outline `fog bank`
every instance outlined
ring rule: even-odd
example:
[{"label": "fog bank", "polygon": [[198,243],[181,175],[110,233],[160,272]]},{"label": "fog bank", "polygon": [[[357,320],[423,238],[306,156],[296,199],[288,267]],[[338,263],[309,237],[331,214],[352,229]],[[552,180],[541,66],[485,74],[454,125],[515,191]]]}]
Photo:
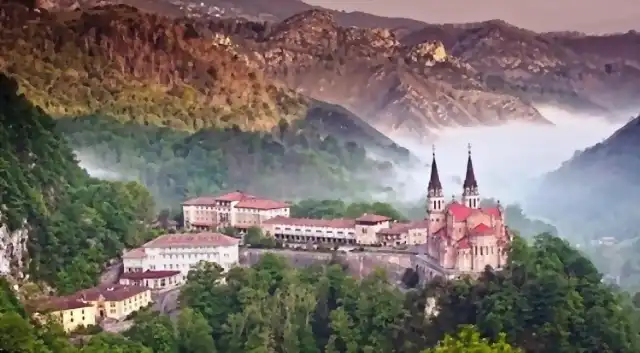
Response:
[{"label": "fog bank", "polygon": [[124,178],[121,173],[102,167],[97,163],[95,158],[89,154],[80,152],[78,151],[74,151],[80,167],[87,171],[87,172],[91,177],[108,180],[119,180]]},{"label": "fog bank", "polygon": [[[494,127],[453,128],[442,131],[434,141],[438,166],[445,193],[448,197],[453,194],[459,195],[464,177],[467,157],[467,145],[471,144],[474,167],[481,194],[487,197],[499,198],[503,203],[522,202],[527,192],[539,176],[555,169],[563,162],[569,159],[578,151],[602,141],[623,125],[622,121],[614,124],[604,117],[581,116],[550,107],[541,107],[540,112],[556,125],[542,125],[516,122]],[[417,185],[409,185],[408,195],[425,194],[429,175],[425,167],[418,167],[407,172],[412,176],[400,176],[404,180],[411,179]],[[426,163],[430,163],[432,147],[429,143],[419,144],[409,140],[397,140],[398,143],[408,148]]]}]

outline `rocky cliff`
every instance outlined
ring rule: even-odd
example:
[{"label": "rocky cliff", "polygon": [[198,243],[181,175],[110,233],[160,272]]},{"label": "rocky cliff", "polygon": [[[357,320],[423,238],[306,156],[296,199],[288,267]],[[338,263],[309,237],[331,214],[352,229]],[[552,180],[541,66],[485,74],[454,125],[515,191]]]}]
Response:
[{"label": "rocky cliff", "polygon": [[212,21],[209,25],[213,31],[222,31],[239,44],[252,67],[261,67],[272,77],[292,88],[316,98],[344,105],[386,133],[411,133],[424,136],[442,127],[497,124],[513,120],[522,120],[543,123],[547,120],[534,108],[541,105],[551,105],[571,111],[620,117],[620,113],[638,107],[634,98],[640,93],[640,62],[636,54],[640,51],[640,35],[633,32],[605,37],[589,36],[573,33],[537,33],[519,28],[498,20],[460,25],[431,25],[404,35],[387,28],[362,28],[341,26],[332,11],[310,10],[293,16],[277,24],[258,24],[240,21]]},{"label": "rocky cliff", "polygon": [[513,120],[548,123],[535,107],[549,103],[569,110],[609,115],[636,107],[633,98],[640,94],[640,64],[637,59],[638,33],[631,33],[603,38],[571,33],[536,33],[518,28],[497,20],[463,25],[430,25],[411,31],[379,27],[346,27],[337,12],[315,9],[296,14],[280,22],[254,22],[236,19],[170,19],[154,14],[145,14],[125,6],[110,6],[81,11],[58,13],[29,11],[17,4],[2,6],[0,37],[8,50],[0,54],[0,66],[20,78],[29,97],[57,116],[86,114],[98,111],[121,118],[191,130],[209,126],[237,125],[245,130],[270,130],[282,119],[290,121],[304,116],[312,103],[307,97],[342,105],[384,133],[406,135],[424,138],[444,127],[502,124]]},{"label": "rocky cliff", "polygon": [[265,70],[270,76],[303,93],[319,99],[343,105],[369,121],[373,126],[388,134],[400,133],[424,136],[442,127],[469,126],[481,124],[497,124],[512,120],[524,120],[542,123],[547,122],[529,102],[509,93],[492,91],[482,79],[483,73],[449,53],[440,41],[429,41],[405,46],[391,30],[382,28],[371,29],[339,26],[331,12],[312,10],[294,16],[278,24],[257,26],[249,22],[229,21],[210,22],[211,30],[224,32],[238,42],[249,65]]}]

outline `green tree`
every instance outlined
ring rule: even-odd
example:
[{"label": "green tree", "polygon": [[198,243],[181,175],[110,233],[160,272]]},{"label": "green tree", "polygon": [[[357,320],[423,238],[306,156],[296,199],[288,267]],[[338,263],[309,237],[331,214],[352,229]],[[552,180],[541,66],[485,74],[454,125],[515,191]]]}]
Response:
[{"label": "green tree", "polygon": [[455,336],[447,335],[435,348],[426,350],[422,353],[523,353],[519,348],[514,348],[506,342],[506,334],[500,334],[497,342],[491,343],[486,339],[482,338],[480,334],[475,327],[470,325],[468,326],[464,326],[460,332]]},{"label": "green tree", "polygon": [[190,308],[186,308],[179,315],[176,327],[176,337],[178,344],[178,348],[177,353],[216,353],[216,347],[212,337],[212,330],[204,317],[199,313]]},{"label": "green tree", "polygon": [[81,349],[80,353],[153,353],[151,349],[144,346],[141,343],[130,340],[118,334],[104,333],[99,333],[91,338],[87,344]]},{"label": "green tree", "polygon": [[14,312],[0,313],[0,347],[3,352],[12,353],[51,353],[51,352],[36,335],[29,322]]},{"label": "green tree", "polygon": [[155,353],[175,353],[178,346],[174,329],[169,317],[158,313],[147,312],[137,315],[134,321],[134,325],[124,333],[124,336],[149,348]]}]

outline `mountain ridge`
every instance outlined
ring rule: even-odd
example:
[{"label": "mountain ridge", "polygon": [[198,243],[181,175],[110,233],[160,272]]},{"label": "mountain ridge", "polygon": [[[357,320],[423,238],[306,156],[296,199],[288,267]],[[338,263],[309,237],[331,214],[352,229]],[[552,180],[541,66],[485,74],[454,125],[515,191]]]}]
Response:
[{"label": "mountain ridge", "polygon": [[[99,102],[102,96],[108,97],[103,86],[113,81],[127,90],[106,107],[109,114],[126,120],[140,114],[161,124],[189,130],[215,125],[226,126],[238,125],[245,130],[270,130],[283,118],[288,121],[304,116],[311,98],[343,106],[388,136],[409,136],[420,140],[429,139],[445,127],[503,124],[512,121],[549,122],[535,107],[552,104],[565,110],[615,116],[618,110],[634,109],[633,97],[640,93],[640,65],[634,57],[635,49],[625,49],[625,59],[616,61],[597,40],[585,35],[534,33],[497,20],[463,25],[431,25],[405,36],[386,28],[341,27],[334,12],[315,9],[296,14],[279,23],[255,22],[237,19],[171,19],[141,12],[130,7],[109,5],[70,13],[23,14],[30,19],[26,37],[5,10],[3,34],[13,53],[3,57],[0,66],[19,66],[8,70],[18,76],[27,73],[21,82],[30,96],[50,113],[52,109],[43,100],[51,98],[46,89],[62,93],[73,79],[94,80],[87,86],[97,85],[98,97],[82,98],[87,92],[74,92],[82,99]],[[106,80],[83,69],[77,74],[69,70],[41,75],[37,68],[47,68],[46,59],[57,50],[58,31],[76,40],[68,55],[84,67],[115,55],[115,68],[104,65]],[[43,36],[40,42],[53,43],[33,48],[22,48],[14,43],[29,43],[28,36]],[[631,33],[615,37],[622,45],[634,42],[639,35]],[[77,102],[61,99],[52,106],[78,108]],[[84,102],[74,115],[93,114]],[[165,119],[157,110],[172,112]],[[110,43],[107,47],[95,44],[97,40]],[[122,39],[111,38],[109,33],[118,33]],[[159,39],[172,43],[165,48]],[[98,59],[87,57],[98,52]],[[157,36],[148,39],[147,32]]]},{"label": "mountain ridge", "polygon": [[640,194],[640,188],[637,183],[640,167],[640,149],[637,142],[640,135],[640,115],[631,120],[603,141],[581,151],[577,151],[574,156],[555,170],[544,175],[529,198],[530,209],[553,222],[560,227],[566,229],[568,233],[583,237],[587,240],[610,236],[622,240],[640,236],[635,226],[635,221],[639,214],[634,206]]}]

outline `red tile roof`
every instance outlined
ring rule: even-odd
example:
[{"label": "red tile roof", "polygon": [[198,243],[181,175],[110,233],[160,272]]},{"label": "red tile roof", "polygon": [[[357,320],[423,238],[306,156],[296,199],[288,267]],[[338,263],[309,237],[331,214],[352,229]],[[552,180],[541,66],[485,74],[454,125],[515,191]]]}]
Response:
[{"label": "red tile roof", "polygon": [[131,250],[123,254],[122,258],[125,259],[138,259],[145,258],[146,254],[144,248],[137,248],[132,250]]},{"label": "red tile roof", "polygon": [[[470,208],[455,201],[448,205],[448,209],[453,216],[456,221],[464,221],[473,213],[474,209]],[[486,208],[482,208],[478,209],[478,210],[486,214],[496,217],[500,217],[501,213],[500,209],[497,207],[490,207]]]},{"label": "red tile roof", "polygon": [[215,197],[209,196],[200,196],[202,197],[198,197],[190,199],[189,199],[183,202],[182,205],[187,206],[211,206],[215,205],[216,201]]},{"label": "red tile roof", "polygon": [[180,274],[180,271],[156,271],[148,270],[144,272],[126,272],[121,275],[121,279],[137,280],[150,279],[155,279],[171,277]]},{"label": "red tile roof", "polygon": [[227,202],[240,201],[248,199],[253,199],[257,197],[252,195],[251,195],[238,190],[239,191],[236,191],[221,195],[216,197],[217,202],[218,201],[225,201]]},{"label": "red tile roof", "polygon": [[455,201],[451,203],[450,203],[447,208],[448,210],[453,216],[456,221],[463,221],[467,219],[471,214],[472,213],[472,209]]},{"label": "red tile roof", "polygon": [[118,284],[113,284],[106,286],[100,286],[88,289],[82,290],[72,296],[79,300],[92,301],[98,301],[101,296],[103,297],[105,301],[122,301],[149,290],[149,288],[138,286],[130,286]]},{"label": "red tile roof", "polygon": [[65,297],[54,297],[45,299],[35,304],[36,311],[43,313],[55,311],[70,310],[91,307],[94,305],[92,303],[84,302],[72,296],[67,296]]},{"label": "red tile roof", "polygon": [[236,191],[228,193],[218,196],[203,196],[190,199],[183,202],[182,205],[211,206],[216,205],[216,201],[225,201],[223,202],[241,201],[247,199],[256,198],[255,196],[240,191]]},{"label": "red tile roof", "polygon": [[263,224],[274,225],[294,226],[307,227],[316,227],[337,228],[346,229],[355,227],[355,220],[351,219],[321,219],[299,218],[294,218],[279,216],[266,220]]},{"label": "red tile roof", "polygon": [[473,233],[474,233],[478,235],[483,235],[492,234],[493,232],[493,228],[490,227],[483,223],[481,223],[472,229]]},{"label": "red tile roof", "polygon": [[255,198],[253,199],[246,199],[239,202],[235,207],[238,208],[254,209],[261,210],[269,210],[287,208],[291,207],[291,205],[287,203],[283,202],[266,199],[261,199]]},{"label": "red tile roof", "polygon": [[200,233],[168,234],[159,237],[145,244],[144,243],[144,248],[157,248],[180,247],[209,246],[230,246],[239,244],[239,239],[227,236],[223,234],[211,232],[202,232]]},{"label": "red tile roof", "polygon": [[356,219],[357,222],[376,223],[392,220],[391,219],[390,217],[366,213],[361,216],[357,218]]},{"label": "red tile roof", "polygon": [[485,207],[487,208],[482,208],[482,211],[487,214],[491,215],[495,217],[499,217],[501,216],[501,212],[500,208],[496,207]]}]

